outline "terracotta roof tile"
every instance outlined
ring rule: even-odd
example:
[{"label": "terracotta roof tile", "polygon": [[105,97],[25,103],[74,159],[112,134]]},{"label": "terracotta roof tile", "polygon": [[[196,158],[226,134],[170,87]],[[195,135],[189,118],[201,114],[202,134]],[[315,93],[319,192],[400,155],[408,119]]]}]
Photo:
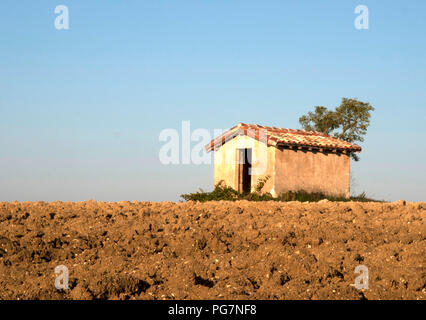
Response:
[{"label": "terracotta roof tile", "polygon": [[[355,151],[360,152],[362,148],[357,145],[319,132],[294,129],[272,127],[250,124],[239,123],[238,125],[233,127],[207,144],[205,148],[208,152],[222,145],[236,136],[241,135],[246,135],[258,140],[266,141],[268,146],[296,146],[320,149],[327,149],[351,151]],[[266,132],[266,139],[264,136]]]}]

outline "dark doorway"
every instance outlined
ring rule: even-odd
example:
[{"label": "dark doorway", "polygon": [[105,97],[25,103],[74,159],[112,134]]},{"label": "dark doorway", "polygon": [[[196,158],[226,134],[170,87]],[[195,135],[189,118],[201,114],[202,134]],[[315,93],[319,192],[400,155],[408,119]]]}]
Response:
[{"label": "dark doorway", "polygon": [[237,160],[238,182],[238,192],[243,193],[249,193],[251,190],[251,178],[250,171],[252,159],[252,149],[237,149]]}]

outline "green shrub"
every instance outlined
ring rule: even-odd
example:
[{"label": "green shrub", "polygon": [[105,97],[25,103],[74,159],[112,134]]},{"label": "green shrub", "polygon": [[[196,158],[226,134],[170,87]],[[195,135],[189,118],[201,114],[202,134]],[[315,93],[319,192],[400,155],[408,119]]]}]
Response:
[{"label": "green shrub", "polygon": [[255,185],[255,190],[257,193],[261,193],[262,190],[267,181],[270,179],[270,176],[268,175],[263,178],[258,178],[258,181],[256,187]]},{"label": "green shrub", "polygon": [[187,201],[197,201],[201,202],[226,200],[227,201],[245,200],[254,201],[289,201],[312,202],[317,202],[325,199],[331,201],[346,201],[375,202],[379,201],[367,197],[364,192],[357,196],[350,197],[349,199],[342,197],[338,197],[330,196],[320,192],[307,192],[303,190],[294,191],[290,191],[281,194],[277,197],[273,197],[270,193],[262,193],[261,191],[266,182],[269,178],[269,175],[264,178],[259,178],[256,186],[255,187],[255,192],[247,193],[241,193],[226,185],[223,180],[216,184],[212,192],[204,192],[201,188],[198,192],[186,194],[182,194],[180,197]]},{"label": "green shrub", "polygon": [[226,186],[223,180],[222,180],[217,184],[212,192],[204,192],[201,188],[198,192],[187,194],[180,195],[185,201],[200,201],[200,202],[224,200],[233,201],[240,199],[241,195],[237,191],[230,187]]}]

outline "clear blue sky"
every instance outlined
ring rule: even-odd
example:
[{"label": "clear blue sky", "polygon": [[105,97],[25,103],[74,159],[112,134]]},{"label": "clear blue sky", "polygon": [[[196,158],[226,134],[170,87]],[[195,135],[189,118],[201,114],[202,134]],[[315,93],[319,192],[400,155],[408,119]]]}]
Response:
[{"label": "clear blue sky", "polygon": [[[373,197],[389,200],[426,200],[426,1],[344,0],[333,1],[169,0],[54,0],[1,0],[0,9],[0,201],[50,200],[178,200],[181,193],[212,188],[213,170],[211,165],[191,165],[163,166],[158,159],[160,131],[165,128],[180,128],[181,120],[191,120],[191,128],[229,128],[239,121],[299,129],[298,118],[316,105],[337,106],[343,96],[371,102],[375,109],[359,163],[352,163],[355,191],[365,191]],[[59,31],[54,28],[54,8],[62,3],[69,7],[70,29]],[[368,5],[370,14],[368,31],[354,28],[355,7],[360,4]]]}]

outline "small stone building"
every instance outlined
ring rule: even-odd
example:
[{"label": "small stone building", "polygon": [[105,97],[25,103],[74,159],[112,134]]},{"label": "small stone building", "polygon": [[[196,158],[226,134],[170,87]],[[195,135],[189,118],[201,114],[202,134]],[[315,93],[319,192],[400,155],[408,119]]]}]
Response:
[{"label": "small stone building", "polygon": [[328,195],[350,197],[350,152],[361,152],[361,147],[343,140],[318,132],[272,127],[239,123],[238,125],[230,129],[210,142],[206,147],[207,152],[214,151],[214,185],[223,180],[225,184],[240,192],[248,192],[253,191],[259,180],[269,176],[262,190],[276,196],[283,192],[303,190],[310,192],[322,192]]}]

